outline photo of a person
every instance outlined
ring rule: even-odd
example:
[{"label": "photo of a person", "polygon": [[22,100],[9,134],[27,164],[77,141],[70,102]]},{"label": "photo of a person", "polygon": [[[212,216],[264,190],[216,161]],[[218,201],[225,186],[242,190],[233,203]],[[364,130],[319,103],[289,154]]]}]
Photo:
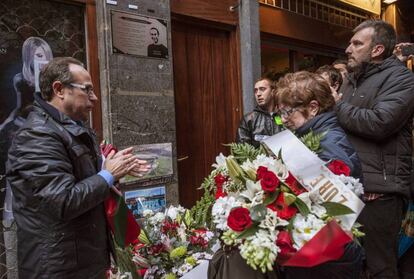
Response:
[{"label": "photo of a person", "polygon": [[21,72],[16,74],[13,79],[13,86],[15,91],[16,101],[16,106],[12,111],[4,122],[0,125],[0,129],[6,126],[9,122],[14,121],[16,117],[21,116],[24,118],[27,116],[34,98],[34,92],[36,91],[35,64],[41,65],[46,63],[53,58],[53,53],[48,43],[40,37],[29,37],[24,42],[22,48],[22,63],[23,63]]},{"label": "photo of a person", "polygon": [[161,43],[159,39],[160,35],[160,34],[159,30],[155,27],[151,27],[149,32],[150,36],[151,39],[153,43],[149,45],[148,44],[147,52],[147,56],[149,57],[164,58],[168,58],[168,48]]}]

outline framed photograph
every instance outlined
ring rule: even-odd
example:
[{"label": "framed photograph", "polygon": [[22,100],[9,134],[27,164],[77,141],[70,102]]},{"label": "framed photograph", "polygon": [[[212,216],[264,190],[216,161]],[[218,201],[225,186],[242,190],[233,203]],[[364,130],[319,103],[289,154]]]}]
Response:
[{"label": "framed photograph", "polygon": [[135,218],[138,219],[143,218],[143,210],[151,210],[155,212],[164,212],[166,207],[165,186],[163,185],[159,185],[153,187],[133,190],[124,192],[125,201],[128,207],[132,212]]},{"label": "framed photograph", "polygon": [[116,53],[133,55],[164,59],[168,59],[169,55],[167,36],[167,21],[160,19],[144,16],[118,11],[111,11],[112,39],[112,53]]},{"label": "framed photograph", "polygon": [[140,145],[134,146],[134,152],[140,159],[145,160],[150,164],[151,168],[147,174],[142,177],[136,177],[128,175],[120,180],[120,183],[125,185],[152,180],[159,178],[166,177],[170,177],[173,175],[172,152],[172,143],[158,143],[156,144],[150,144]]}]

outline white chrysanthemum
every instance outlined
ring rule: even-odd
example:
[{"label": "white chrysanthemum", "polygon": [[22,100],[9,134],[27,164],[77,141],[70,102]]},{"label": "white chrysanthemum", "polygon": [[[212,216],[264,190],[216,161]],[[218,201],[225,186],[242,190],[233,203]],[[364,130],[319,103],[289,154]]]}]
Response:
[{"label": "white chrysanthemum", "polygon": [[148,218],[154,215],[154,212],[153,211],[149,209],[145,209],[143,212],[143,214],[144,218]]},{"label": "white chrysanthemum", "polygon": [[164,213],[160,212],[159,212],[154,215],[155,216],[150,217],[149,222],[154,225],[157,224],[158,224],[164,221],[165,220],[165,216]]},{"label": "white chrysanthemum", "polygon": [[183,276],[186,273],[193,269],[193,266],[191,264],[185,263],[184,264],[177,268],[174,267],[172,270],[173,273],[179,276]]},{"label": "white chrysanthemum", "polygon": [[176,219],[178,214],[181,214],[185,213],[185,208],[179,205],[180,206],[170,206],[166,211],[165,215],[174,220]]},{"label": "white chrysanthemum", "polygon": [[229,196],[225,196],[227,197],[221,197],[217,199],[212,209],[213,222],[216,224],[216,228],[224,231],[228,229],[227,222],[227,218],[232,208],[242,205],[239,201],[237,201],[235,197]]},{"label": "white chrysanthemum", "polygon": [[298,250],[306,243],[325,225],[324,221],[323,221],[312,214],[308,214],[306,217],[300,214],[297,214],[294,220],[293,225],[292,236],[294,244],[294,248]]},{"label": "white chrysanthemum", "polygon": [[256,234],[247,238],[239,247],[241,256],[246,260],[247,264],[257,271],[258,267],[263,273],[273,270],[273,265],[280,250],[276,245],[275,240],[278,232],[276,231],[271,232],[267,230],[259,230]]},{"label": "white chrysanthemum", "polygon": [[227,169],[226,162],[226,157],[221,153],[217,156],[216,157],[216,163],[212,164],[212,166],[216,169]]},{"label": "white chrysanthemum", "polygon": [[364,193],[364,191],[362,183],[360,183],[359,179],[356,179],[352,177],[348,176],[346,176],[342,174],[342,175],[337,176],[345,185],[348,188],[358,196],[362,196]]}]

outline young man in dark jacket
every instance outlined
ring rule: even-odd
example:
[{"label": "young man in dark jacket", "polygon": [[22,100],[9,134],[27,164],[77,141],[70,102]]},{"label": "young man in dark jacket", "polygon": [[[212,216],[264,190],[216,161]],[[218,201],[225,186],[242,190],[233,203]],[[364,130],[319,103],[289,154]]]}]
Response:
[{"label": "young man in dark jacket", "polygon": [[261,141],[265,139],[266,137],[271,136],[281,131],[281,123],[277,124],[275,118],[275,110],[276,106],[275,95],[275,89],[274,82],[268,78],[261,78],[255,83],[254,92],[257,105],[253,111],[245,115],[241,121],[237,133],[236,142],[241,143],[248,143],[256,147],[259,147]]},{"label": "young man in dark jacket", "polygon": [[392,55],[396,39],[395,31],[391,25],[380,20],[368,20],[356,27],[346,52],[348,56],[348,67],[350,71],[348,82],[344,83],[340,91],[343,95],[341,101],[340,95],[336,95],[338,120],[345,130],[361,161],[364,181],[366,205],[360,216],[360,221],[364,227],[366,235],[362,241],[367,255],[367,272],[371,278],[398,278],[397,267],[397,236],[401,225],[404,200],[410,196],[412,166],[411,161],[412,146],[411,137],[411,125],[414,108],[414,76],[396,57]]},{"label": "young man in dark jacket", "polygon": [[42,71],[40,77],[41,95],[36,93],[33,111],[29,114],[28,118],[16,135],[9,151],[7,166],[7,177],[13,193],[13,211],[17,226],[18,252],[18,272],[20,278],[105,278],[105,273],[109,265],[109,236],[103,202],[108,196],[113,183],[133,169],[137,170],[138,164],[144,163],[128,152],[110,153],[102,165],[101,156],[92,130],[82,124],[86,120],[97,99],[94,93],[90,75],[78,60],[66,57],[53,59]]}]

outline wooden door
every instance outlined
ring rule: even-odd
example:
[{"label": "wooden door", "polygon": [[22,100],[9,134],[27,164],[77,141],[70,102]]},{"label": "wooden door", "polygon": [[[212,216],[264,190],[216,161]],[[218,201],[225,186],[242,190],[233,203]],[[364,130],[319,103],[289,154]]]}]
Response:
[{"label": "wooden door", "polygon": [[241,105],[241,94],[239,88],[239,55],[236,31],[215,28],[176,21],[172,22],[172,36],[176,124],[179,191],[180,203],[186,207],[191,207],[203,194],[198,188],[204,179],[211,171],[211,166],[215,161],[215,157],[221,152],[225,153],[227,149],[223,144],[233,142],[241,115],[240,109]]}]

